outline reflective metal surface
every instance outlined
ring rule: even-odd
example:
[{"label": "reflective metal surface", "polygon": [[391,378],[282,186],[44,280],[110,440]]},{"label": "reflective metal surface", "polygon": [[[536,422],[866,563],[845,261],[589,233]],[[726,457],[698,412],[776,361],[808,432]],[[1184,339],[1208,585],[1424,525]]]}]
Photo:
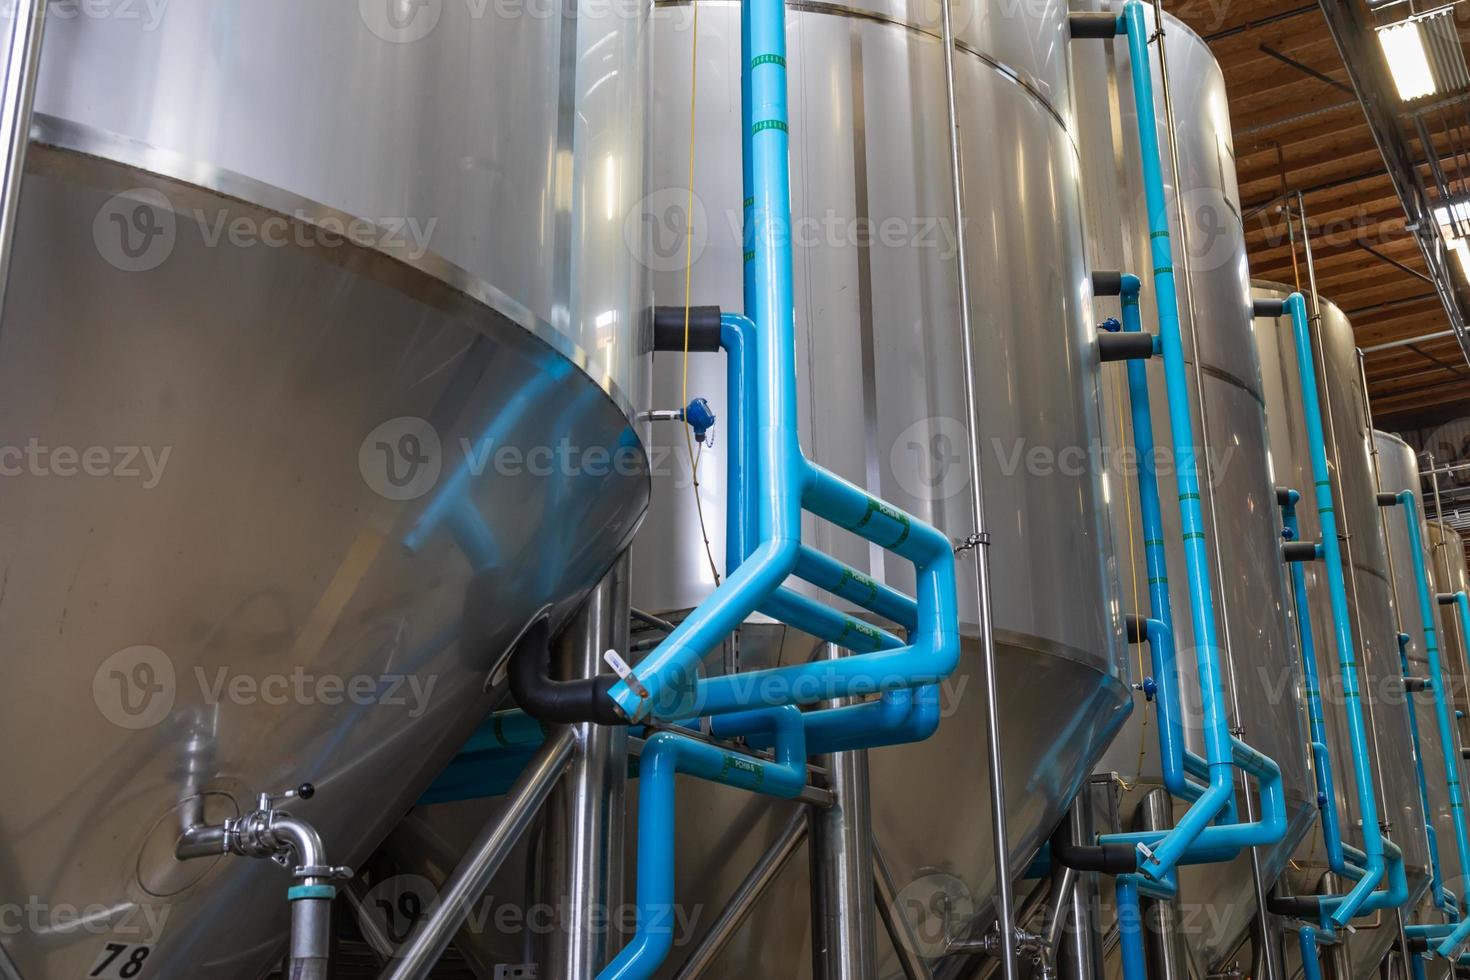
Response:
[{"label": "reflective metal surface", "polygon": [[[957,7],[961,48],[956,61],[970,230],[969,265],[983,413],[978,425],[994,571],[1013,856],[1023,865],[1058,819],[1125,710],[1112,551],[1100,472],[1088,463],[1101,429],[1078,186],[1079,160],[1071,120],[1064,3],[1046,2],[1011,11],[987,2]],[[947,136],[939,123],[946,94],[936,6],[913,5],[907,26],[863,15],[860,8],[805,2],[791,5],[790,45],[800,404],[804,447],[815,460],[959,538],[970,533],[966,439]],[[874,826],[901,891],[944,883],[964,896],[949,928],[963,934],[988,906],[993,883],[983,738],[985,723],[978,647],[972,642],[946,692],[947,718],[925,745],[871,752]],[[742,268],[737,5],[701,3],[696,160],[694,300],[740,310]],[[683,207],[688,184],[691,7],[678,4],[657,12],[653,200],[668,195],[649,223],[667,232],[653,250],[659,303],[683,302]],[[635,605],[674,615],[690,607],[712,587],[682,433],[667,429],[651,437],[672,476],[656,478],[651,521],[634,546]],[[746,961],[729,954],[711,976],[787,973],[806,937],[787,911],[773,904],[754,913],[749,930],[762,941]],[[911,569],[831,527],[811,523],[805,538],[862,571],[901,589],[912,589]],[[715,560],[723,564],[723,454],[719,443],[700,462],[701,500]],[[690,355],[688,393],[723,403],[725,366],[720,355]],[[814,641],[777,632],[775,646],[746,641],[740,652],[744,665],[812,656]],[[655,407],[672,407],[683,399],[682,356],[664,354],[655,362]],[[927,911],[915,925],[932,955],[944,944],[941,916]],[[971,579],[959,586],[964,629],[975,635],[975,588]],[[708,807],[693,790],[683,806]]]},{"label": "reflective metal surface", "polygon": [[[1413,697],[1429,808],[1428,817],[1436,835],[1441,871],[1446,882],[1462,881],[1461,857],[1455,844],[1454,821],[1461,817],[1450,809],[1442,749],[1432,695],[1428,691],[1408,695]],[[1399,627],[1411,638],[1407,648],[1411,677],[1432,679],[1437,686],[1445,681],[1430,674],[1425,653],[1424,623],[1402,508],[1396,506],[1382,511],[1391,577],[1391,596]],[[1420,494],[1421,481],[1416,452],[1398,436],[1375,430],[1372,437],[1380,492],[1396,493],[1409,488]],[[1452,608],[1434,605],[1434,622],[1442,667],[1451,678],[1456,673],[1450,666],[1457,651],[1450,650],[1445,637],[1457,637]],[[1421,519],[1420,541],[1424,546],[1423,562],[1431,570],[1435,556],[1422,502],[1418,506]],[[1452,748],[1461,784],[1465,784],[1459,741]],[[1436,913],[1425,921],[1442,922]]]},{"label": "reflective metal surface", "polygon": [[[1381,803],[1380,816],[1405,855],[1411,891],[1418,896],[1428,886],[1426,824],[1419,798],[1397,643],[1398,626],[1393,609],[1386,549],[1376,499],[1377,488],[1370,455],[1371,427],[1361,398],[1351,323],[1335,305],[1323,299],[1319,343],[1315,343],[1329,443],[1327,450],[1337,502],[1355,641],[1359,644],[1362,698],[1373,747],[1372,765]],[[1285,317],[1254,320],[1270,426],[1273,468],[1277,484],[1308,494],[1312,485],[1291,324]],[[1344,837],[1361,847],[1362,835],[1343,716],[1343,692],[1321,564],[1305,565],[1329,741],[1336,767],[1337,792],[1344,814]],[[1370,976],[1397,933],[1391,916],[1378,928],[1361,928],[1351,941],[1351,957],[1356,977]],[[1319,832],[1311,833],[1294,859],[1293,886],[1296,894],[1315,893],[1325,860]],[[1304,541],[1320,538],[1315,506],[1301,506],[1299,511]],[[1252,296],[1280,300],[1292,291],[1277,284],[1254,282]]]},{"label": "reflective metal surface", "polygon": [[[1287,582],[1279,557],[1280,523],[1274,496],[1259,366],[1253,341],[1244,242],[1224,78],[1207,45],[1181,22],[1164,17],[1180,167],[1177,188],[1165,168],[1175,248],[1187,252],[1192,309],[1181,301],[1182,328],[1196,430],[1205,440],[1200,479],[1216,589],[1217,630],[1226,647],[1224,674],[1232,729],[1281,764],[1291,811],[1291,829],[1279,846],[1258,851],[1263,879],[1273,882],[1312,823],[1316,798],[1306,759],[1306,728]],[[1156,324],[1148,226],[1142,186],[1126,43],[1073,45],[1085,172],[1090,258],[1094,269],[1133,272],[1145,282],[1141,300],[1145,330]],[[1148,581],[1139,511],[1135,461],[1117,450],[1133,446],[1125,363],[1104,365],[1112,509],[1126,610],[1149,614]],[[1205,927],[1185,930],[1194,956],[1211,969],[1233,950],[1252,922],[1256,901],[1250,858],[1182,871],[1182,900],[1220,910]],[[1193,644],[1193,622],[1176,498],[1172,449],[1158,466],[1180,673],[1186,695],[1187,737],[1193,750],[1203,755]],[[1101,763],[1138,787],[1128,806],[1161,782],[1153,707],[1140,705]],[[1158,447],[1172,446],[1163,373],[1154,366],[1149,371],[1154,434]],[[1146,647],[1138,648],[1134,680],[1150,674]],[[1098,302],[1098,317],[1120,315],[1116,299]],[[1163,147],[1169,137],[1162,107],[1156,121]],[[1121,9],[1122,4],[1089,3],[1087,9]]]},{"label": "reflective metal surface", "polygon": [[639,402],[641,312],[646,302],[639,205],[643,195],[648,4],[631,0],[589,5],[574,18],[560,16],[561,2],[401,4],[390,0],[301,4],[286,0],[238,0],[163,5],[156,16],[134,3],[108,0],[102,6],[134,8],[139,16],[50,16],[35,111],[90,130],[120,135],[150,154],[145,167],[222,191],[219,172],[235,173],[393,230],[411,252],[424,248],[498,290],[588,353],[588,374]]},{"label": "reflective metal surface", "polygon": [[[3,557],[0,621],[9,667],[0,700],[8,762],[0,893],[41,910],[3,944],[28,980],[86,976],[109,942],[150,943],[148,974],[225,980],[259,976],[285,943],[289,874],[266,862],[173,860],[173,845],[190,798],[212,823],[250,808],[255,794],[314,782],[316,796],[289,809],[318,828],[335,861],[356,865],[368,856],[500,696],[497,666],[523,624],[545,606],[563,623],[633,534],[648,499],[647,458],[629,420],[642,275],[618,214],[595,228],[557,225],[579,194],[584,215],[631,207],[641,193],[640,18],[563,32],[559,17],[509,30],[492,18],[454,24],[464,5],[447,5],[432,35],[400,45],[373,34],[368,4],[253,1],[169,6],[152,30],[129,18],[72,17],[49,24],[14,270],[0,342]],[[531,153],[530,120],[566,105],[567,158],[550,135]],[[64,917],[70,907],[96,910],[82,927]],[[548,280],[554,267],[577,269],[561,288]]]},{"label": "reflective metal surface", "polygon": [[[1452,706],[1458,714],[1457,724],[1462,744],[1470,744],[1470,700],[1467,696],[1467,680],[1470,676],[1470,662],[1467,658],[1466,639],[1458,615],[1448,608],[1441,607],[1443,629],[1441,636],[1442,664],[1449,674],[1450,692],[1453,698]],[[1463,539],[1449,524],[1430,520],[1427,525],[1431,559],[1430,563],[1431,585],[1436,594],[1470,591],[1470,573],[1467,569]]]}]

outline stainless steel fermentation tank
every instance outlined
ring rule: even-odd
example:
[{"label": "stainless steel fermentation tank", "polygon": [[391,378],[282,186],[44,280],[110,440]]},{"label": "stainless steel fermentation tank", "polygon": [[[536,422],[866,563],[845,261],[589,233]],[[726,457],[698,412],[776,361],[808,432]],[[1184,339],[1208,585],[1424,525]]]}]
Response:
[{"label": "stainless steel fermentation tank", "polygon": [[[1400,664],[1386,547],[1381,526],[1371,451],[1371,422],[1363,395],[1351,323],[1337,306],[1322,299],[1320,321],[1313,338],[1337,512],[1354,638],[1359,650],[1359,675],[1381,823],[1404,854],[1411,893],[1417,901],[1428,886],[1428,851]],[[1300,491],[1308,502],[1313,484],[1292,326],[1288,317],[1255,319],[1255,331],[1262,369],[1276,484]],[[1352,753],[1346,734],[1343,693],[1324,570],[1319,562],[1304,565],[1328,737],[1346,841],[1361,848],[1363,831],[1352,775]],[[1354,974],[1360,978],[1371,976],[1397,935],[1391,914],[1360,927],[1349,943]],[[1290,877],[1294,894],[1315,894],[1326,864],[1320,832],[1313,832],[1296,852]],[[1321,540],[1316,507],[1306,502],[1298,508],[1303,540]],[[1255,281],[1251,294],[1258,299],[1285,299],[1291,288]]]},{"label": "stainless steel fermentation tank", "polygon": [[[1103,484],[1088,455],[1100,437],[1098,373],[1082,234],[1077,140],[1071,99],[1065,3],[1049,1],[1010,8],[978,0],[957,5],[956,71],[963,143],[980,414],[972,430],[964,403],[949,161],[938,7],[919,3],[792,5],[789,14],[800,408],[803,444],[813,459],[961,540],[971,533],[966,439],[980,439],[995,581],[1010,831],[1018,871],[1056,824],[1128,708],[1119,655],[1120,620]],[[983,667],[977,641],[969,639],[960,670],[945,684],[946,717],[930,742],[870,753],[874,831],[927,954],[986,918],[994,885],[984,741]],[[699,8],[693,299],[742,309],[738,5],[704,2]],[[634,546],[634,604],[676,617],[694,606],[713,586],[680,431],[655,431],[652,450],[674,475],[656,474],[650,522]],[[652,116],[654,228],[679,232],[689,180],[692,7],[669,4],[656,15],[657,78]],[[713,976],[787,975],[801,959],[807,922],[773,899],[757,910]],[[782,823],[772,819],[736,862],[712,857],[693,833],[680,840],[679,899],[720,905]],[[863,572],[900,589],[912,589],[911,570],[832,527],[811,523],[803,537]],[[810,657],[816,641],[755,621],[742,630],[742,665]],[[723,458],[718,444],[701,462],[701,499],[715,560],[723,557]],[[653,249],[657,301],[682,304],[684,237],[670,233]],[[728,837],[732,816],[724,795],[690,789],[680,806],[710,840]],[[687,394],[725,403],[723,358],[692,354]],[[672,408],[684,399],[682,355],[656,359],[655,405]],[[961,616],[969,638],[977,631],[973,554],[961,559]],[[934,900],[946,889],[956,897],[946,925]]]},{"label": "stainless steel fermentation tank", "polygon": [[89,976],[111,942],[148,944],[147,976],[232,979],[259,976],[284,948],[290,874],[267,860],[174,860],[174,844],[191,799],[214,821],[253,807],[256,794],[314,782],[316,797],[288,808],[318,828],[334,863],[363,861],[498,699],[497,666],[514,635],[544,606],[563,621],[633,535],[649,496],[647,455],[631,421],[641,387],[639,327],[648,299],[635,208],[643,193],[646,11],[624,5],[617,15],[508,19],[479,4],[308,3],[243,0],[188,4],[50,16],[0,354],[0,439],[8,467],[0,488],[0,635],[7,654],[0,708],[6,752],[0,896],[37,911],[0,941],[27,980]]},{"label": "stainless steel fermentation tank", "polygon": [[[1428,539],[1430,543],[1432,587],[1437,594],[1451,594],[1462,591],[1470,592],[1470,573],[1467,569],[1463,539],[1450,525],[1439,521],[1428,521]],[[1467,656],[1466,638],[1457,614],[1447,608],[1444,612],[1444,630],[1441,636],[1443,667],[1450,675],[1450,691],[1453,697],[1452,707],[1457,711],[1457,726],[1463,744],[1470,745],[1470,700],[1467,696],[1467,681],[1470,677],[1470,660]]]},{"label": "stainless steel fermentation tank", "polygon": [[[1280,559],[1280,525],[1269,458],[1259,360],[1254,349],[1245,246],[1224,77],[1204,40],[1167,13],[1164,25],[1175,127],[1171,138],[1178,155],[1177,179],[1166,158],[1164,171],[1180,287],[1181,327],[1195,428],[1203,439],[1199,468],[1223,663],[1229,721],[1244,740],[1278,762],[1282,771],[1290,814],[1288,833],[1278,845],[1257,851],[1261,877],[1268,889],[1312,824],[1316,794],[1306,760],[1306,728],[1285,571]],[[1074,47],[1091,267],[1133,273],[1143,279],[1142,314],[1146,330],[1157,324],[1148,223],[1138,153],[1131,67],[1125,41]],[[1133,446],[1126,363],[1105,365],[1110,492],[1126,610],[1149,615],[1149,588],[1134,458],[1116,451]],[[1215,910],[1205,926],[1183,930],[1197,970],[1221,968],[1244,939],[1259,904],[1249,854],[1229,864],[1186,868],[1180,880],[1180,902]],[[1190,749],[1203,756],[1192,612],[1179,519],[1173,452],[1166,449],[1159,470],[1172,603]],[[1140,705],[1101,763],[1134,788],[1123,797],[1123,816],[1129,818],[1147,792],[1162,784],[1154,710]],[[1163,374],[1151,367],[1149,389],[1156,446],[1172,446]],[[1171,146],[1168,122],[1161,99],[1155,119],[1161,147]],[[1153,673],[1145,646],[1136,650],[1135,682]],[[1119,316],[1116,301],[1099,302],[1098,315]],[[1163,91],[1161,73],[1154,57],[1154,91]],[[1176,816],[1189,805],[1176,800]]]},{"label": "stainless steel fermentation tank", "polygon": [[[1450,645],[1458,635],[1454,607],[1440,607],[1435,601],[1433,541],[1423,507],[1420,471],[1416,452],[1398,436],[1382,431],[1373,431],[1372,442],[1379,490],[1385,494],[1413,490],[1419,497],[1421,559],[1430,578],[1429,586],[1434,617],[1428,625],[1435,629],[1443,677],[1432,675],[1427,664],[1425,634],[1410,538],[1401,507],[1388,508],[1382,511],[1393,605],[1400,630],[1409,637],[1406,647],[1410,677],[1431,679],[1434,684],[1443,686],[1452,713],[1455,678],[1454,656],[1459,652]],[[1458,900],[1463,873],[1453,822],[1463,817],[1450,806],[1443,750],[1431,693],[1408,694],[1413,700],[1426,791],[1427,817],[1435,835],[1442,879]],[[1461,786],[1465,784],[1458,733],[1451,748]],[[1423,921],[1442,922],[1438,916]],[[1459,726],[1452,721],[1452,731],[1457,732]]]}]

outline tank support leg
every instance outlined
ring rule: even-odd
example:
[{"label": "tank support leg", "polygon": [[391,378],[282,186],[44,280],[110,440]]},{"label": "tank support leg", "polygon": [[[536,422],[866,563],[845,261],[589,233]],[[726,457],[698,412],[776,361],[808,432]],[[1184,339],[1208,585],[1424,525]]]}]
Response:
[{"label": "tank support leg", "polygon": [[[550,795],[546,807],[546,861],[542,870],[541,894],[553,910],[554,929],[539,940],[539,975],[580,980],[594,976],[615,950],[614,931],[622,896],[627,777],[627,728],[582,722],[569,727],[576,737],[576,747],[566,774]],[[606,670],[602,655],[608,650],[629,650],[628,555],[624,555],[591,594],[554,653],[562,680],[575,680],[595,676]]]},{"label": "tank support leg", "polygon": [[[867,751],[853,751],[828,754],[818,763],[828,770],[834,805],[827,808],[809,807],[814,980],[871,980],[876,972],[873,856]],[[841,658],[843,651],[834,645],[827,645],[827,659]],[[846,700],[831,705],[836,708],[851,702]]]}]

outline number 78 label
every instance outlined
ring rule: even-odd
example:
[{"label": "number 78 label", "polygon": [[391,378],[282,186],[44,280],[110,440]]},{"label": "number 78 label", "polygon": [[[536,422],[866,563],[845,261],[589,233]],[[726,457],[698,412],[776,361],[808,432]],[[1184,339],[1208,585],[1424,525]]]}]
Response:
[{"label": "number 78 label", "polygon": [[134,980],[142,975],[153,948],[152,945],[109,942],[105,946],[91,969],[86,975],[89,980]]}]

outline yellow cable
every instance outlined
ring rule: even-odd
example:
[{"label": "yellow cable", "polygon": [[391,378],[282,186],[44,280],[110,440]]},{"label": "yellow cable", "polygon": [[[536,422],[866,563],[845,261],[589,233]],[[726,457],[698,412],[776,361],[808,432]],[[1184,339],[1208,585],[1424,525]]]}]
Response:
[{"label": "yellow cable", "polygon": [[[689,406],[688,376],[689,368],[694,226],[697,98],[699,0],[692,1],[691,91],[689,128],[689,183],[686,213],[686,260],[684,274],[684,345],[683,356],[681,406]],[[688,424],[684,428],[694,494],[704,548],[716,586],[720,585],[721,579],[707,532],[702,507],[699,479],[699,459],[703,451],[697,454]],[[727,507],[729,491],[727,486]]]}]

